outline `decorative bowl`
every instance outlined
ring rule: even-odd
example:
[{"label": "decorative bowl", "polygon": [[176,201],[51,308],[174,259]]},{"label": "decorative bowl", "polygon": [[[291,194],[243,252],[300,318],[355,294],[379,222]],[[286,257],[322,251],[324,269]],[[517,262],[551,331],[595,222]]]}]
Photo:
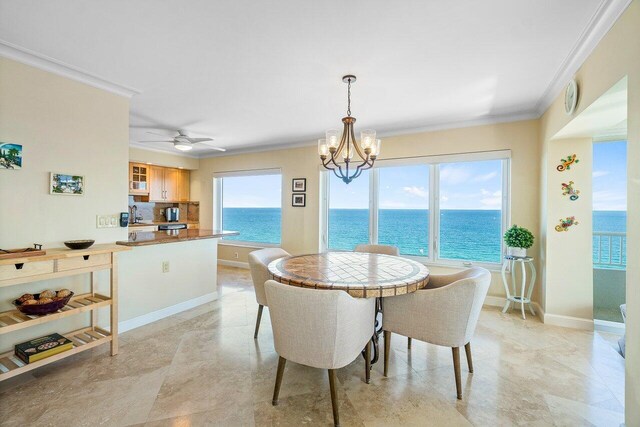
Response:
[{"label": "decorative bowl", "polygon": [[69,248],[75,250],[82,249],[86,249],[93,245],[95,242],[95,240],[73,240],[69,241],[65,241],[64,244]]},{"label": "decorative bowl", "polygon": [[[46,304],[40,304],[22,305],[17,299],[12,302],[20,312],[26,315],[44,315],[53,313],[59,310],[67,304],[74,294],[72,291],[71,294],[59,300],[51,302]],[[34,298],[37,299],[39,298],[39,294],[34,294]]]}]

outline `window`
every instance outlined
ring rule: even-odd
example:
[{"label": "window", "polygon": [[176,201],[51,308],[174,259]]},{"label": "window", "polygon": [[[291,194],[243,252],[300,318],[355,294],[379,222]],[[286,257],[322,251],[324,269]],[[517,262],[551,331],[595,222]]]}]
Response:
[{"label": "window", "polygon": [[215,225],[218,228],[240,232],[238,236],[225,237],[224,240],[229,240],[271,245],[279,245],[281,241],[281,200],[282,178],[279,172],[266,171],[261,173],[251,174],[238,173],[222,174],[216,177],[214,186],[216,193],[214,200],[217,205]]},{"label": "window", "polygon": [[443,163],[439,165],[439,243],[439,259],[469,260],[494,263],[500,263],[502,255],[502,160],[489,160],[476,162]]},{"label": "window", "polygon": [[325,193],[328,210],[328,225],[325,230],[328,241],[327,249],[352,250],[357,244],[367,242],[394,245],[398,247],[402,255],[418,257],[427,261],[450,265],[459,265],[471,262],[483,264],[500,264],[503,252],[502,236],[508,221],[508,182],[509,151],[463,155],[441,156],[415,159],[379,161],[375,168],[347,185],[334,177],[327,177],[329,190]]},{"label": "window", "polygon": [[383,167],[379,169],[378,222],[378,243],[398,246],[402,255],[428,256],[429,248],[429,165],[410,165],[399,167]]},{"label": "window", "polygon": [[364,171],[360,177],[347,185],[334,174],[330,174],[329,181],[329,208],[328,225],[329,231],[328,248],[335,250],[352,250],[359,244],[369,242],[369,171]]}]

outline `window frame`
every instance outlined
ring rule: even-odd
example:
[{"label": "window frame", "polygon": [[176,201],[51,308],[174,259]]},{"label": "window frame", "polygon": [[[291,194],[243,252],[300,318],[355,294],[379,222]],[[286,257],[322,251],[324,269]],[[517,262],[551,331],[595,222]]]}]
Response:
[{"label": "window frame", "polygon": [[[501,236],[510,227],[511,218],[510,214],[511,192],[511,174],[510,170],[511,150],[498,150],[494,151],[441,155],[413,157],[378,160],[371,171],[369,179],[369,243],[374,244],[378,243],[379,187],[379,170],[386,167],[396,167],[416,165],[429,165],[429,225],[428,256],[401,255],[428,265],[457,268],[465,268],[473,266],[479,266],[494,270],[501,268],[502,262],[489,262],[473,260],[460,260],[440,258],[439,248],[440,244],[440,165],[446,163],[458,163],[497,160],[501,161],[502,189],[501,220]],[[320,174],[321,191],[320,234],[320,251],[325,252],[329,250],[328,246],[329,184],[329,172],[321,169]],[[506,246],[501,238],[501,259],[506,252]]]},{"label": "window frame", "polygon": [[242,177],[272,175],[280,175],[280,189],[281,193],[280,204],[281,215],[280,228],[280,243],[274,243],[258,242],[242,240],[225,240],[224,236],[219,242],[220,245],[256,248],[269,248],[274,247],[278,248],[282,246],[283,215],[284,211],[283,188],[283,174],[280,168],[274,169],[243,170],[233,171],[217,172],[213,174],[213,223],[214,229],[223,230],[223,179],[233,177]]}]

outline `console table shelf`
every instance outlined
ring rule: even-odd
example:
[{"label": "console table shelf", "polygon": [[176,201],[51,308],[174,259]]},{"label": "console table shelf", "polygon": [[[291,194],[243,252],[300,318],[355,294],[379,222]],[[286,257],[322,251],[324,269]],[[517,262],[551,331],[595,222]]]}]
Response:
[{"label": "console table shelf", "polygon": [[[90,326],[71,332],[61,334],[73,342],[73,348],[63,352],[26,365],[10,351],[0,355],[0,382],[20,374],[57,361],[105,343],[111,343],[111,355],[117,354],[118,350],[117,332],[118,328],[118,319],[117,290],[118,286],[117,267],[117,253],[131,248],[119,245],[106,244],[94,246],[84,250],[55,249],[47,251],[47,255],[32,257],[0,260],[0,287],[36,282],[60,277],[84,274],[90,274],[90,292],[76,295],[61,309],[54,313],[42,316],[26,315],[15,309],[0,313],[0,335],[53,321],[86,312],[91,312]],[[96,272],[102,270],[110,270],[110,295],[106,296],[95,292],[96,284]],[[110,331],[97,327],[97,309],[110,306]]]}]

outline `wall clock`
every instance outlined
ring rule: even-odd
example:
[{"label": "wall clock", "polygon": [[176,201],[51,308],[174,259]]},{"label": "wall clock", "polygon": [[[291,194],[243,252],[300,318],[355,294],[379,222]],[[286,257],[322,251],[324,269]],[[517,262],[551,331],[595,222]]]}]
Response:
[{"label": "wall clock", "polygon": [[565,111],[567,115],[571,115],[575,110],[577,104],[578,96],[578,88],[575,80],[571,80],[567,86],[565,90],[565,99],[564,101]]}]

